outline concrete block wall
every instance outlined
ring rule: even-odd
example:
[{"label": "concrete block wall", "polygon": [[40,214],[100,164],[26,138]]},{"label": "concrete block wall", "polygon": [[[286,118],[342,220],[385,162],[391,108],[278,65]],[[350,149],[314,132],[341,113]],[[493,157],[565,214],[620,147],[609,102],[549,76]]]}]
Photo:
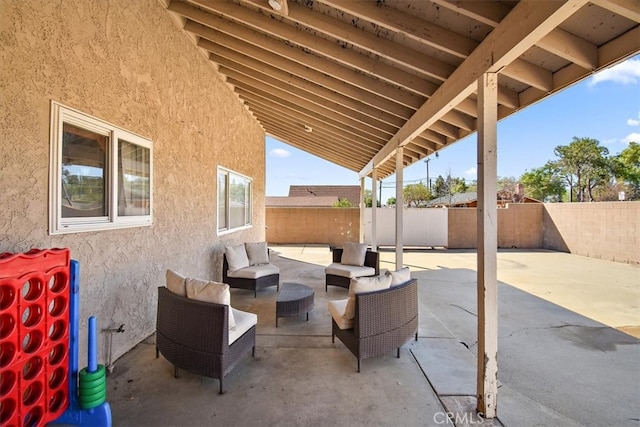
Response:
[{"label": "concrete block wall", "polygon": [[543,247],[549,249],[568,252],[575,254],[596,258],[633,264],[640,264],[640,201],[628,202],[577,203],[567,204],[545,204],[545,209],[543,215]]},{"label": "concrete block wall", "polygon": [[[498,208],[498,248],[522,248],[533,249],[542,247],[542,216],[544,208],[542,204],[510,204],[505,208]],[[477,208],[450,208],[449,213],[448,247],[452,249],[477,248]]]},{"label": "concrete block wall", "polygon": [[355,242],[359,241],[360,213],[359,208],[306,207],[266,207],[266,241],[271,244],[325,244],[338,246],[347,241]]}]

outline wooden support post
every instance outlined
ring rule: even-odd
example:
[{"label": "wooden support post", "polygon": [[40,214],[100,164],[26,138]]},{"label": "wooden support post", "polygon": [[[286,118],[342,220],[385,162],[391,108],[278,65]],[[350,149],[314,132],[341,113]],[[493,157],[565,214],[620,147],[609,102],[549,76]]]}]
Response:
[{"label": "wooden support post", "polygon": [[360,199],[359,204],[360,212],[359,219],[360,217],[359,236],[359,242],[362,243],[364,242],[365,228],[365,215],[364,215],[366,207],[365,198],[365,177],[360,177]]},{"label": "wooden support post", "polygon": [[377,169],[374,168],[372,174],[372,204],[371,227],[371,244],[373,251],[377,250],[377,197],[378,199],[377,190]]},{"label": "wooden support post", "polygon": [[399,269],[403,267],[403,217],[404,211],[403,188],[403,147],[398,147],[396,151],[396,240],[396,269]]},{"label": "wooden support post", "polygon": [[478,168],[477,248],[477,302],[478,306],[477,409],[486,418],[495,418],[497,414],[497,320],[498,309],[497,302],[497,77],[497,73],[484,73],[478,81],[478,144],[477,148]]}]

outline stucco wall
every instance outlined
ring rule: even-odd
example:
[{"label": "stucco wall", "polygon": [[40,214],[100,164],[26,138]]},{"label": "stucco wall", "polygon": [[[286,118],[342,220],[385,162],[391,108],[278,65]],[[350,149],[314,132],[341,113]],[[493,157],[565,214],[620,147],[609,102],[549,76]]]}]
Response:
[{"label": "stucco wall", "polygon": [[[505,208],[498,208],[498,248],[542,248],[542,217],[544,208],[542,204],[510,204]],[[477,208],[450,208],[449,213],[449,228],[448,233],[449,248],[477,248]]]},{"label": "stucco wall", "polygon": [[359,238],[360,208],[328,208],[317,207],[301,208],[279,207],[266,207],[267,241],[272,244],[324,244],[340,246],[346,241],[357,242]]},{"label": "stucco wall", "polygon": [[568,204],[545,204],[544,219],[544,248],[567,252],[590,257],[634,264],[640,264],[640,201],[629,202],[576,203]]},{"label": "stucco wall", "polygon": [[[225,243],[265,239],[264,188],[265,171],[264,134],[230,89],[157,0],[65,1],[61,2],[9,0],[3,1],[0,20],[0,252],[22,252],[32,248],[67,247],[81,264],[81,349],[85,348],[85,327],[87,316],[96,315],[100,329],[124,324],[125,333],[113,336],[113,360],[154,331],[157,286],[164,283],[165,269],[172,268],[192,277],[221,278],[219,252]],[[151,227],[48,236],[50,103],[51,99],[153,140],[154,221]],[[216,168],[219,164],[253,178],[253,225],[251,229],[218,237],[216,231]],[[101,334],[100,360],[106,360],[106,334]]]}]

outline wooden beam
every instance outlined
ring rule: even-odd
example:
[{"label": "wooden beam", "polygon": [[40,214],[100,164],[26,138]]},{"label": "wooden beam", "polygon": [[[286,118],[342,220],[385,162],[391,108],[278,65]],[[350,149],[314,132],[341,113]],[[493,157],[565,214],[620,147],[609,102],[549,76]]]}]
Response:
[{"label": "wooden beam", "polygon": [[484,418],[493,418],[497,417],[498,367],[497,362],[498,342],[497,257],[497,231],[498,217],[496,200],[497,188],[497,73],[484,73],[478,81],[478,108],[479,114],[477,151],[478,171],[477,243],[477,304],[478,316],[477,335],[478,339],[477,370],[477,410],[483,414]]},{"label": "wooden beam", "polygon": [[594,0],[591,2],[616,14],[624,17],[635,22],[640,23],[640,3],[636,0]]},{"label": "wooden beam", "polygon": [[395,240],[396,246],[396,270],[403,268],[403,251],[404,209],[403,186],[403,172],[404,166],[402,161],[404,148],[399,146],[395,153],[396,159],[396,207],[395,211],[396,215],[396,236]]},{"label": "wooden beam", "polygon": [[405,144],[440,119],[456,105],[473,93],[477,86],[475,81],[485,72],[498,72],[516,59],[542,37],[582,7],[588,0],[573,0],[565,2],[538,2],[534,0],[523,0],[518,3],[507,17],[489,34],[478,48],[458,67],[454,73],[399,131],[360,173],[366,176],[373,164],[382,163],[394,153],[397,148]]}]

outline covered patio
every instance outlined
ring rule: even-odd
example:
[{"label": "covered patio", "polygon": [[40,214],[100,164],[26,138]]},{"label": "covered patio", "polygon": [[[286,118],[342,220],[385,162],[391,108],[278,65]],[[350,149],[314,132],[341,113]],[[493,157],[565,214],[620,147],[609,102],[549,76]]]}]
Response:
[{"label": "covered patio", "polygon": [[[301,282],[314,288],[317,301],[307,323],[304,316],[281,319],[275,328],[275,288],[267,289],[254,298],[252,291],[232,290],[232,305],[258,314],[256,359],[247,358],[227,377],[228,392],[218,396],[216,380],[181,371],[180,379],[173,379],[173,368],[162,356],[156,360],[153,335],[117,361],[109,381],[108,397],[116,426],[175,425],[390,425],[423,426],[452,425],[562,426],[599,425],[636,426],[638,413],[640,340],[628,334],[637,333],[640,321],[633,303],[640,297],[636,286],[640,273],[634,266],[549,251],[502,251],[497,255],[500,268],[499,296],[500,403],[497,420],[482,420],[475,411],[476,351],[475,251],[414,251],[405,253],[405,261],[419,281],[420,315],[419,340],[403,346],[399,360],[394,353],[364,361],[360,375],[356,372],[356,358],[338,341],[332,345],[327,301],[347,297],[344,289],[332,287],[325,294],[323,266],[331,260],[328,247],[277,247],[271,260],[281,268],[282,282]],[[394,253],[382,252],[381,268],[394,268]],[[580,287],[583,293],[565,293]],[[595,298],[599,300],[597,311],[592,308]]]}]

